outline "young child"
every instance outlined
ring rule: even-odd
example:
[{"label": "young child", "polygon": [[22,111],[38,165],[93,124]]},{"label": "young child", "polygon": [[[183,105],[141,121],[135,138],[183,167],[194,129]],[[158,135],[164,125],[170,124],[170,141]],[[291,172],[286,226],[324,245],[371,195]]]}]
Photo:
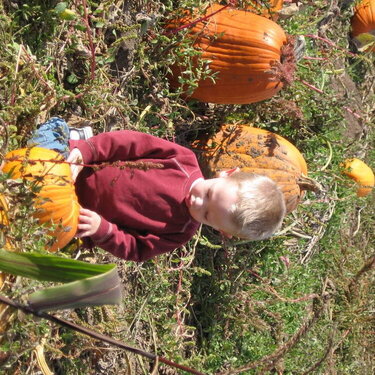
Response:
[{"label": "young child", "polygon": [[[85,140],[70,140],[70,152],[67,162],[89,164],[114,163],[121,161],[140,161],[161,164],[162,168],[153,168],[146,170],[122,168],[117,165],[108,165],[103,168],[95,168],[72,165],[72,172],[78,198],[81,205],[77,237],[82,237],[85,247],[98,246],[120,258],[136,261],[143,261],[163,253],[172,251],[188,242],[202,223],[212,227],[229,237],[233,235],[254,240],[264,239],[272,235],[279,227],[285,214],[285,205],[282,193],[272,180],[264,176],[242,173],[237,170],[223,171],[218,178],[204,179],[193,151],[179,145],[145,133],[124,130],[104,133]],[[28,143],[33,144],[38,143],[38,134]],[[37,133],[44,133],[45,124],[38,129]],[[67,127],[65,123],[66,128],[62,133],[66,135]],[[58,119],[60,128],[62,120]]]}]

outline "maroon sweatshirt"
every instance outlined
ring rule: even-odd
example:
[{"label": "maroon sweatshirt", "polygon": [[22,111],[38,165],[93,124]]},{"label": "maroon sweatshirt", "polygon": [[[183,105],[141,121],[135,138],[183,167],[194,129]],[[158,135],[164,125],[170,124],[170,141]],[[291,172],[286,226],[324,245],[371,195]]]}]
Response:
[{"label": "maroon sweatshirt", "polygon": [[84,164],[99,164],[103,162],[130,161],[144,161],[163,164],[162,169],[139,170],[109,166],[99,169],[84,167],[78,176],[75,185],[79,201],[82,206],[98,213],[102,219],[98,231],[90,237],[83,238],[86,247],[98,246],[118,257],[136,261],[143,261],[163,253],[172,251],[186,243],[194,235],[200,224],[192,218],[184,201],[193,182],[202,176],[196,157],[192,151],[180,145],[140,132],[123,130],[99,134],[85,141],[70,141],[71,150],[76,147],[82,152]]}]

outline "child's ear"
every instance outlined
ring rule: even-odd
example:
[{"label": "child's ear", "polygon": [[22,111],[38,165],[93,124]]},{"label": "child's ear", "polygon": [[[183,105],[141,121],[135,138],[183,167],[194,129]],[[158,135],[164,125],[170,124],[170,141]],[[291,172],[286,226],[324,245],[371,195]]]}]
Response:
[{"label": "child's ear", "polygon": [[227,177],[233,174],[234,173],[239,172],[240,170],[240,168],[236,167],[237,168],[233,168],[229,170],[219,172],[219,177]]}]

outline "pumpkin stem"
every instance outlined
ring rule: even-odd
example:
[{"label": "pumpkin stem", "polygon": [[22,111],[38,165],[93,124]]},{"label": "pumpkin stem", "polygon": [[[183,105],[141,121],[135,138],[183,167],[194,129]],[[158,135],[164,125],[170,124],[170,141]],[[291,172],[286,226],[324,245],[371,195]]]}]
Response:
[{"label": "pumpkin stem", "polygon": [[296,37],[288,35],[287,37],[287,41],[281,48],[281,57],[280,61],[274,61],[270,63],[271,69],[267,73],[271,75],[270,81],[280,81],[286,86],[291,84],[295,80],[294,75],[296,68],[295,45]]},{"label": "pumpkin stem", "polygon": [[319,192],[323,190],[322,186],[318,182],[313,179],[303,175],[302,175],[298,178],[297,183],[301,190],[311,191],[315,192]]}]

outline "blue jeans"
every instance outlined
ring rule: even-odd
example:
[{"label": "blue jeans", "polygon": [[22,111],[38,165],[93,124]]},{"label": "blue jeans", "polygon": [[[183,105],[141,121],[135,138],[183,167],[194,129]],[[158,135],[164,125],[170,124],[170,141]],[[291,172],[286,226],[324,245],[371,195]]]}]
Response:
[{"label": "blue jeans", "polygon": [[57,117],[53,117],[46,122],[40,125],[35,131],[30,139],[27,144],[28,147],[37,146],[49,149],[52,149],[62,154],[66,159],[68,156],[70,151],[69,148],[69,130],[68,126],[64,120]]}]

